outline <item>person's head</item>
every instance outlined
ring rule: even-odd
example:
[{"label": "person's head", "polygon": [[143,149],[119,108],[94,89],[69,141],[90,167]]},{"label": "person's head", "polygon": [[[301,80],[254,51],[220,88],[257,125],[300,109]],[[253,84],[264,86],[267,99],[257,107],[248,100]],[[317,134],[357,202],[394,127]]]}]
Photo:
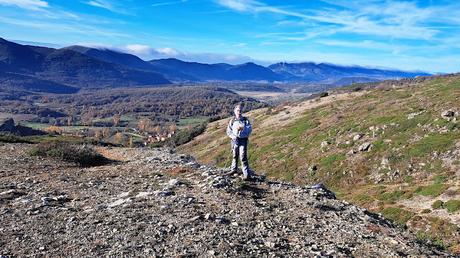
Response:
[{"label": "person's head", "polygon": [[243,108],[242,108],[241,104],[237,104],[234,108],[234,111],[235,117],[239,117],[238,118],[240,117],[242,112],[243,112]]}]

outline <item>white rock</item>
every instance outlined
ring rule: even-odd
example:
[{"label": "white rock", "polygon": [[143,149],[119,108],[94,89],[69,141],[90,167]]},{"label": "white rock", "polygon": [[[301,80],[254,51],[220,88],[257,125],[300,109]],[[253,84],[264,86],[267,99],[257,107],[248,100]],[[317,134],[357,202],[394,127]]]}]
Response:
[{"label": "white rock", "polygon": [[134,197],[139,198],[143,198],[153,194],[153,192],[140,192]]},{"label": "white rock", "polygon": [[357,134],[353,137],[353,141],[357,141],[361,139],[363,136],[363,134]]},{"label": "white rock", "polygon": [[120,199],[115,201],[108,205],[109,208],[111,208],[121,205],[125,203],[127,203],[131,201],[131,199],[127,198],[129,199]]}]

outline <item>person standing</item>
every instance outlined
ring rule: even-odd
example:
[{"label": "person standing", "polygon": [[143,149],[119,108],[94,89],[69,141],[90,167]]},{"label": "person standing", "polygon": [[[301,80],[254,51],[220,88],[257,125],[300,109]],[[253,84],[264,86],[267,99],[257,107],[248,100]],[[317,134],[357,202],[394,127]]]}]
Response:
[{"label": "person standing", "polygon": [[227,127],[227,134],[231,139],[232,160],[231,169],[233,173],[237,173],[238,163],[238,159],[240,159],[242,164],[243,178],[245,180],[250,180],[254,176],[252,171],[250,170],[249,165],[247,154],[248,144],[248,139],[252,131],[252,127],[250,122],[247,117],[242,116],[242,106],[239,104],[234,107],[234,117],[231,118]]}]

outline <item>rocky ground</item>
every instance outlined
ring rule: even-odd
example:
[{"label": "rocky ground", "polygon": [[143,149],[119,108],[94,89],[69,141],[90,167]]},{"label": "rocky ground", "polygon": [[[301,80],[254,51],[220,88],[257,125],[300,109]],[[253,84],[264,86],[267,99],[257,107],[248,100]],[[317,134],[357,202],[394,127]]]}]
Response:
[{"label": "rocky ground", "polygon": [[225,170],[197,164],[191,156],[175,154],[168,150],[114,148],[102,150],[104,154],[120,161],[106,166],[83,168],[63,162],[27,155],[31,145],[23,144],[0,144],[0,257],[50,256],[54,257],[79,256],[210,257],[427,257],[450,256],[427,243],[421,243],[410,233],[394,226],[382,217],[342,201],[336,200],[333,193],[323,189],[315,189],[261,179],[255,182],[245,182]]}]

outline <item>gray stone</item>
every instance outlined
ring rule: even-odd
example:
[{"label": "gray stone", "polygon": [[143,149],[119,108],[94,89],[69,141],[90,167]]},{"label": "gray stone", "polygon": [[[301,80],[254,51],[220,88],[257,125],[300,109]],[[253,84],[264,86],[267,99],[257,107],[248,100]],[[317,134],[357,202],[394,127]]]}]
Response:
[{"label": "gray stone", "polygon": [[353,141],[357,141],[361,139],[364,135],[360,133],[357,134],[353,137]]},{"label": "gray stone", "polygon": [[362,152],[369,151],[372,147],[372,143],[368,142],[367,142],[363,143],[363,144],[359,146],[358,150]]}]

